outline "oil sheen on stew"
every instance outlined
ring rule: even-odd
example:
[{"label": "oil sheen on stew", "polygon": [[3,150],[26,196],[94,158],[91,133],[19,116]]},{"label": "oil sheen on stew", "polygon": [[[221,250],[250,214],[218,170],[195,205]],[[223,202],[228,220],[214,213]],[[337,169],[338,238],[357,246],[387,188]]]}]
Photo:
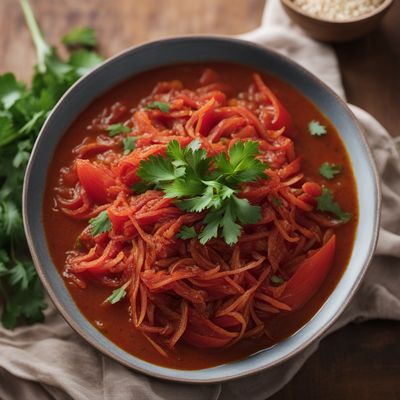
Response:
[{"label": "oil sheen on stew", "polygon": [[294,89],[278,79],[238,65],[214,63],[170,66],[142,73],[121,84],[96,100],[81,114],[64,135],[55,153],[47,181],[44,209],[44,224],[51,255],[71,294],[83,314],[105,335],[123,349],[150,363],[180,369],[200,369],[243,358],[270,346],[295,332],[313,316],[333,290],[347,265],[352,249],[358,216],[355,182],[346,151],[333,125],[318,109]]}]

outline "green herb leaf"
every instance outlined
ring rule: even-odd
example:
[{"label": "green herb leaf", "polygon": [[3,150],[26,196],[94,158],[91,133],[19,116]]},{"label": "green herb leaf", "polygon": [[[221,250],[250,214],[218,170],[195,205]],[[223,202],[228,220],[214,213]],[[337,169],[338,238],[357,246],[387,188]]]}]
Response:
[{"label": "green herb leaf", "polygon": [[91,227],[91,232],[92,236],[96,236],[101,233],[109,232],[112,228],[112,224],[109,218],[107,210],[105,210],[101,212],[96,217],[89,220],[89,223]]},{"label": "green herb leaf", "polygon": [[148,109],[158,109],[163,112],[166,113],[168,113],[170,109],[170,107],[168,103],[167,103],[156,101],[153,102],[146,105],[147,110]]},{"label": "green herb leaf", "polygon": [[206,243],[213,238],[216,238],[218,235],[218,231],[223,215],[223,210],[215,210],[208,212],[206,216],[203,221],[205,225],[204,227],[198,236],[200,243],[204,245]]},{"label": "green herb leaf", "polygon": [[125,125],[120,123],[115,123],[117,124],[112,124],[107,127],[108,135],[111,137],[124,133],[128,133],[132,130],[130,128]]},{"label": "green herb leaf", "polygon": [[105,60],[100,56],[94,52],[82,49],[72,53],[69,59],[68,64],[73,67],[76,72],[79,76],[84,76],[101,63]]},{"label": "green herb leaf", "polygon": [[237,242],[240,236],[241,232],[241,226],[235,222],[236,218],[235,212],[233,209],[233,203],[228,201],[224,209],[224,214],[220,226],[222,226],[222,236],[228,245],[232,245]]},{"label": "green herb leaf", "polygon": [[2,104],[5,110],[10,109],[15,103],[18,100],[22,97],[26,90],[25,86],[23,83],[16,81],[15,76],[11,73],[7,73],[0,76],[0,104]]},{"label": "green herb leaf", "polygon": [[322,136],[327,134],[327,128],[318,121],[314,120],[312,120],[308,125],[308,129],[310,134],[314,136]]},{"label": "green herb leaf", "polygon": [[175,167],[170,161],[166,159],[161,156],[150,156],[148,160],[142,160],[137,171],[137,174],[143,181],[157,185],[158,185],[164,182],[172,181],[179,178],[185,174],[185,169],[181,167]]},{"label": "green herb leaf", "polygon": [[142,194],[146,192],[148,190],[154,189],[154,186],[150,184],[143,182],[137,182],[131,186],[131,190],[137,194]]},{"label": "green herb leaf", "polygon": [[228,181],[234,183],[247,182],[251,182],[255,181],[259,178],[267,178],[265,171],[268,167],[267,163],[263,163],[256,159],[256,156],[259,155],[259,143],[252,141],[243,142],[239,141],[234,144],[229,151],[229,160],[225,153],[218,154],[215,158],[215,163],[217,171],[225,176]]},{"label": "green herb leaf", "polygon": [[272,275],[270,280],[273,284],[278,285],[282,285],[280,284],[284,283],[284,279],[283,279],[280,277],[276,275]]},{"label": "green herb leaf", "polygon": [[325,162],[320,166],[319,171],[320,175],[329,180],[331,180],[338,174],[342,171],[342,167],[340,165],[332,164],[327,163],[329,162]]},{"label": "green herb leaf", "polygon": [[125,298],[127,293],[126,290],[130,283],[130,281],[129,281],[119,288],[115,289],[112,293],[104,302],[109,302],[107,303],[115,304]]},{"label": "green herb leaf", "polygon": [[251,205],[247,199],[242,199],[237,197],[233,195],[230,200],[231,202],[232,212],[234,216],[239,219],[242,224],[253,224],[261,219],[261,208],[258,206]]},{"label": "green herb leaf", "polygon": [[106,301],[112,304],[114,304],[122,300],[126,295],[127,294],[125,289],[122,287],[119,288],[114,290],[113,290],[112,294],[106,299]]},{"label": "green herb leaf", "polygon": [[168,183],[161,185],[165,193],[165,197],[169,198],[173,198],[190,197],[196,196],[204,191],[204,185],[201,181],[194,179],[189,178],[183,179],[179,178]]},{"label": "green herb leaf", "polygon": [[192,225],[191,227],[183,225],[181,228],[180,232],[177,233],[176,236],[178,238],[185,240],[197,237],[197,233],[194,227]]},{"label": "green herb leaf", "polygon": [[23,263],[23,262],[18,261],[13,268],[9,270],[9,281],[11,285],[15,286],[19,286],[21,290],[26,290],[32,277],[35,275],[35,270],[33,265],[31,262],[27,262]]},{"label": "green herb leaf", "polygon": [[334,214],[337,217],[344,222],[350,221],[351,214],[343,211],[338,203],[334,201],[333,194],[329,189],[324,187],[322,190],[322,194],[317,198],[317,210]]},{"label": "green herb leaf", "polygon": [[129,136],[123,139],[123,154],[126,155],[130,154],[135,148],[136,146],[137,137]]},{"label": "green herb leaf", "polygon": [[87,27],[78,27],[73,29],[63,36],[62,41],[65,45],[72,47],[79,46],[92,47],[96,47],[97,43],[96,34],[93,28]]}]

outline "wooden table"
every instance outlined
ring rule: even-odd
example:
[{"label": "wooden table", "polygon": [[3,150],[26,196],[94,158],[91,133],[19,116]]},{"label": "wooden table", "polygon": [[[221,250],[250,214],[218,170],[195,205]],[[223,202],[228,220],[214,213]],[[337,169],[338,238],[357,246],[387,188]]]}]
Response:
[{"label": "wooden table", "polygon": [[[260,22],[265,0],[204,0],[195,2],[175,0],[144,0],[140,1],[124,0],[115,1],[107,0],[66,0],[62,1],[40,0],[31,1],[46,36],[50,42],[56,44],[59,38],[73,26],[86,25],[94,27],[98,33],[101,52],[108,57],[136,43],[165,36],[192,33],[238,34],[255,28]],[[352,400],[356,398],[364,400],[400,399],[400,323],[385,321],[372,321],[357,325],[352,324],[324,340],[319,349],[306,363],[300,372],[281,392],[272,397],[273,400],[296,399]],[[400,0],[396,2],[379,29],[368,36],[355,42],[335,46],[343,76],[344,83],[349,101],[371,112],[394,135],[399,134],[400,84]],[[0,73],[13,70],[19,78],[29,80],[34,62],[35,54],[21,12],[15,0],[0,0]]]}]

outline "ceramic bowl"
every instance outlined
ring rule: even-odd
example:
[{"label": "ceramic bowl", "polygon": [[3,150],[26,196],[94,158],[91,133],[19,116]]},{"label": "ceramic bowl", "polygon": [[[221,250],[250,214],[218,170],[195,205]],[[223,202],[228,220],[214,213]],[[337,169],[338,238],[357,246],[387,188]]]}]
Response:
[{"label": "ceramic bowl", "polygon": [[374,30],[394,2],[394,0],[385,0],[377,9],[370,13],[344,21],[334,21],[317,17],[306,13],[298,7],[294,5],[292,0],[280,0],[286,12],[293,21],[303,28],[308,35],[320,41],[333,42],[344,42],[359,38]]},{"label": "ceramic bowl", "polygon": [[[197,383],[215,382],[233,379],[262,371],[286,360],[302,350],[326,331],[341,313],[358,287],[374,251],[379,223],[380,195],[377,176],[371,154],[357,121],[345,103],[317,78],[289,59],[269,49],[247,42],[229,38],[201,36],[168,39],[153,42],[129,49],[105,62],[78,82],[63,96],[45,123],[34,147],[26,173],[23,195],[23,213],[26,233],[33,259],[40,277],[53,302],[69,324],[87,341],[105,354],[125,365],[146,374],[170,380]],[[350,156],[355,175],[359,202],[359,219],[361,223],[357,229],[354,247],[349,264],[336,288],[314,317],[296,333],[272,347],[241,360],[207,369],[185,371],[153,365],[126,352],[102,335],[81,313],[71,297],[49,254],[43,223],[42,208],[47,172],[57,145],[64,133],[77,116],[96,98],[119,83],[140,72],[169,64],[209,61],[220,61],[244,64],[278,77],[293,86],[315,104],[332,122],[340,134]]]}]

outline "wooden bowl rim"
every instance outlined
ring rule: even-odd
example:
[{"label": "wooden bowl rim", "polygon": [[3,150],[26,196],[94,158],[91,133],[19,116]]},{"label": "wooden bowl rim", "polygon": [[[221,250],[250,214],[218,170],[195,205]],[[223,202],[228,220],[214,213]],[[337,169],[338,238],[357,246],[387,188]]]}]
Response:
[{"label": "wooden bowl rim", "polygon": [[316,21],[339,25],[356,23],[357,22],[367,20],[383,12],[390,6],[393,4],[394,0],[384,0],[382,4],[373,11],[364,15],[349,19],[340,21],[315,16],[315,15],[305,12],[298,7],[293,4],[293,0],[281,0],[281,3],[289,8],[294,12],[299,15],[310,19]]}]

